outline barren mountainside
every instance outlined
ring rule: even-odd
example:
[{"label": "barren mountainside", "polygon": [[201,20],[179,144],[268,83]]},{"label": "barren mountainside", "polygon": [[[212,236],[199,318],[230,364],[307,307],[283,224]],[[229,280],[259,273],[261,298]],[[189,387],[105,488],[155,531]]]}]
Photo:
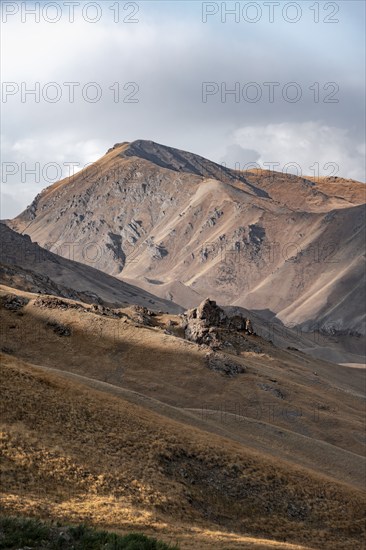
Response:
[{"label": "barren mountainside", "polygon": [[278,319],[284,324],[332,334],[365,334],[364,294],[365,188],[361,183],[334,178],[314,180],[280,173],[260,171],[236,172],[193,154],[139,139],[138,142],[117,144],[92,166],[45,189],[21,215],[7,223],[17,231],[27,234],[41,245],[63,256],[91,266],[185,307],[196,305],[207,295],[225,305],[241,306]]},{"label": "barren mountainside", "polygon": [[91,267],[62,257],[40,247],[37,243],[33,243],[28,236],[18,234],[5,225],[0,223],[0,282],[15,288],[37,293],[48,294],[81,300],[87,303],[96,303],[110,305],[118,307],[132,303],[157,310],[162,309],[172,312],[178,312],[182,309],[170,301],[162,300],[138,288],[110,276]]}]

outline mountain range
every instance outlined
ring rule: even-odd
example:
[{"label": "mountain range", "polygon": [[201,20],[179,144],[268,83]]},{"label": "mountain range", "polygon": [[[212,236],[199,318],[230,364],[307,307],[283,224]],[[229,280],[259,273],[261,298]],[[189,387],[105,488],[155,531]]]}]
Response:
[{"label": "mountain range", "polygon": [[255,311],[269,319],[277,319],[287,326],[333,334],[365,335],[365,313],[363,307],[365,296],[365,187],[362,183],[336,178],[314,179],[267,171],[234,171],[193,154],[147,141],[116,144],[98,161],[86,169],[45,189],[21,215],[6,223],[17,232],[28,235],[40,245],[62,256],[90,266],[185,307],[195,306],[207,295],[223,305],[235,305]]}]

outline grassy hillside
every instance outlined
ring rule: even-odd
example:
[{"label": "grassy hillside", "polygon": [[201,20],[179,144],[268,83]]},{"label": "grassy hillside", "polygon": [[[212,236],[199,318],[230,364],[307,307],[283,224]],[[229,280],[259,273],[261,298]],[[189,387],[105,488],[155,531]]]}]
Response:
[{"label": "grassy hillside", "polygon": [[364,495],[358,490],[302,468],[296,468],[280,460],[272,461],[233,442],[169,419],[124,400],[42,371],[15,358],[3,354],[1,375],[2,411],[2,468],[3,511],[7,514],[19,514],[74,523],[83,522],[125,533],[137,530],[169,542],[178,543],[181,548],[271,548],[271,540],[278,542],[277,548],[292,548],[287,543],[296,544],[303,548],[362,549]]}]

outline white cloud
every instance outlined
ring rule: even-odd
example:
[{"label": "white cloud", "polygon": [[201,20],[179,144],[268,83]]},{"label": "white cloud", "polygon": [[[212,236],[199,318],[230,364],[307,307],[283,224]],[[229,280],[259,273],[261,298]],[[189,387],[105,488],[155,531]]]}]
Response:
[{"label": "white cloud", "polygon": [[109,147],[109,143],[91,139],[83,141],[71,133],[63,132],[59,133],[55,132],[42,136],[25,138],[12,142],[2,135],[1,192],[1,218],[13,217],[21,212],[25,207],[31,203],[36,194],[46,187],[58,180],[76,173],[88,164],[94,162],[104,154]]},{"label": "white cloud", "polygon": [[[290,123],[270,124],[262,126],[249,126],[238,129],[234,134],[234,140],[236,145],[244,149],[253,149],[258,152],[257,162],[262,168],[271,163],[279,163],[274,169],[281,172],[288,163],[295,163],[300,166],[302,175],[336,175],[361,181],[365,181],[365,149],[363,143],[355,143],[348,131],[344,129],[326,125],[320,122],[307,122],[303,123]],[[289,168],[289,172],[297,173],[296,166]],[[236,161],[242,163],[239,157]],[[336,167],[338,173],[333,173]],[[316,172],[319,165],[319,174]]]}]

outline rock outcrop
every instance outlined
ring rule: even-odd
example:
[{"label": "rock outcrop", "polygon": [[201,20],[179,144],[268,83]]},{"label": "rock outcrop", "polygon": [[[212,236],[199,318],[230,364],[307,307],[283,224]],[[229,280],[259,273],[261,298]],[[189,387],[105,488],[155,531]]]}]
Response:
[{"label": "rock outcrop", "polygon": [[209,369],[229,377],[233,377],[245,372],[246,368],[233,358],[224,354],[225,353],[209,351],[206,355],[206,365]]},{"label": "rock outcrop", "polygon": [[152,316],[153,318],[155,313],[142,306],[135,306],[137,305],[130,307],[131,311],[131,318],[134,322],[144,326],[153,326]]},{"label": "rock outcrop", "polygon": [[4,296],[3,300],[2,300],[4,308],[14,312],[16,312],[20,310],[29,303],[29,299],[25,298],[26,297],[18,296],[13,294],[9,294],[5,296]]},{"label": "rock outcrop", "polygon": [[240,315],[229,316],[225,314],[224,310],[217,305],[216,302],[206,298],[197,308],[190,309],[183,314],[183,327],[186,339],[195,343],[207,345],[213,349],[220,349],[224,347],[231,346],[231,333],[241,333],[241,335],[253,335],[254,331],[250,320]]}]

